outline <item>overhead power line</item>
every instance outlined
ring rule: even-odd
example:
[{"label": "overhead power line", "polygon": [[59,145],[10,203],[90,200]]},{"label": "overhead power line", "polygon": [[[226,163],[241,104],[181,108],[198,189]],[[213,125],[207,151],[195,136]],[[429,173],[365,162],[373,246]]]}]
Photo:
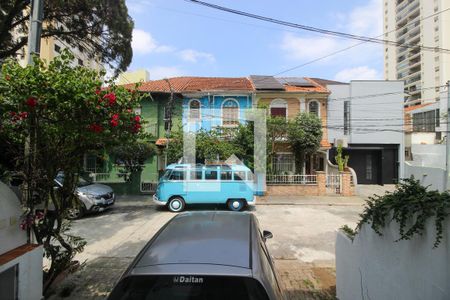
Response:
[{"label": "overhead power line", "polygon": [[336,31],[329,30],[311,26],[304,25],[272,18],[250,13],[221,6],[197,0],[185,0],[185,1],[208,7],[222,11],[255,19],[280,25],[323,34],[338,37],[340,37],[357,40],[365,42],[377,43],[382,44],[386,44],[398,47],[409,48],[419,48],[423,50],[429,51],[450,53],[450,49],[448,49],[437,47],[424,46],[413,44],[401,43],[393,41],[371,37],[357,35]]}]

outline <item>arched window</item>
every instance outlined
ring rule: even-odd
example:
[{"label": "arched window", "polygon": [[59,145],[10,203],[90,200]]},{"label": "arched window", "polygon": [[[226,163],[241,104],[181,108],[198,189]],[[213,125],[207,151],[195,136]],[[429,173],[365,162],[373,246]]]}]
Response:
[{"label": "arched window", "polygon": [[273,99],[270,105],[270,115],[273,117],[282,117],[286,118],[287,116],[287,103],[285,100],[281,99]]},{"label": "arched window", "polygon": [[315,100],[313,100],[309,102],[308,107],[308,112],[317,116],[318,117],[320,117],[320,109],[319,102]]},{"label": "arched window", "polygon": [[200,120],[200,101],[194,99],[189,102],[189,117],[188,115],[189,121],[191,121],[192,122]]},{"label": "arched window", "polygon": [[228,127],[233,127],[238,125],[239,123],[239,105],[237,101],[233,99],[226,99],[222,106],[222,117],[223,121],[222,125]]}]

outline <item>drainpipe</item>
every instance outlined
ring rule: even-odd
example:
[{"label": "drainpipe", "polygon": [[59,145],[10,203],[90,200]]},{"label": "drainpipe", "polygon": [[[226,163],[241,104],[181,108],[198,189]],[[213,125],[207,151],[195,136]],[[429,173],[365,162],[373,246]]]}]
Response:
[{"label": "drainpipe", "polygon": [[447,177],[446,184],[446,190],[450,190],[450,81],[448,81],[447,84],[447,116],[446,121],[447,119],[446,130],[446,173]]}]

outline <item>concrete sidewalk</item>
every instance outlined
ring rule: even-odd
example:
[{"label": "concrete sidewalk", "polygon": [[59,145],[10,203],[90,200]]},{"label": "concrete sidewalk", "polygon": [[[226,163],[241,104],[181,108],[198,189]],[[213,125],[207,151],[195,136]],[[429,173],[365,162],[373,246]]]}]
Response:
[{"label": "concrete sidewalk", "polygon": [[361,197],[355,196],[350,197],[334,196],[266,196],[262,197],[258,197],[255,205],[315,205],[338,206],[361,206],[365,204],[365,200]]},{"label": "concrete sidewalk", "polygon": [[[265,196],[261,197],[257,197],[256,205],[317,205],[340,206],[349,206],[347,205],[356,206],[363,205],[365,202],[363,198],[358,196],[347,197],[337,196]],[[117,197],[115,205],[119,207],[124,206],[130,207],[147,206],[157,206],[153,203],[151,195],[122,195]]]}]

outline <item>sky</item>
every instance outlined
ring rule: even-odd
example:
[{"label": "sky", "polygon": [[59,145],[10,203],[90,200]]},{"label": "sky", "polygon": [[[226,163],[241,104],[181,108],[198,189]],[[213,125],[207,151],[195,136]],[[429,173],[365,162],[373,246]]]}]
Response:
[{"label": "sky", "polygon": [[[353,40],[333,37],[255,20],[201,6],[182,0],[126,0],[129,13],[135,24],[132,43],[133,59],[128,71],[145,69],[149,72],[151,80],[179,76],[194,76],[235,77],[254,75],[265,75],[317,77],[345,82],[355,79],[383,79],[383,46],[379,44],[365,43],[327,58],[287,72],[287,70],[361,42]],[[354,34],[374,37],[382,34],[382,0],[301,0],[202,0],[218,5],[295,23]]]}]

